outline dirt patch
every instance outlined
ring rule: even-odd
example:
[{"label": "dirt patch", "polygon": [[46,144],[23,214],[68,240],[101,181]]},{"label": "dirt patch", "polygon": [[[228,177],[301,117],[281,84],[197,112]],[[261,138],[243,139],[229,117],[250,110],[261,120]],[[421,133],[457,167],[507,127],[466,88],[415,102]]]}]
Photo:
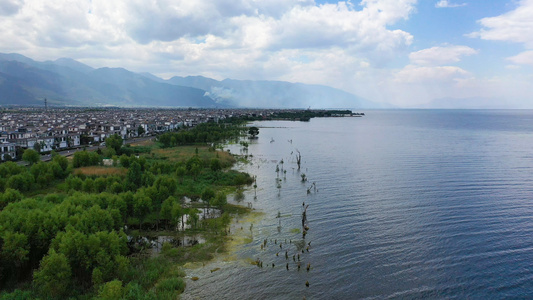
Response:
[{"label": "dirt patch", "polygon": [[110,176],[114,175],[125,176],[127,172],[127,169],[120,167],[109,167],[95,166],[91,166],[89,167],[82,167],[75,170],[74,173],[75,175],[82,174],[88,176]]},{"label": "dirt patch", "polygon": [[147,140],[136,142],[131,143],[130,145],[134,147],[137,146],[151,146],[155,144],[154,140],[150,139],[151,140]]}]

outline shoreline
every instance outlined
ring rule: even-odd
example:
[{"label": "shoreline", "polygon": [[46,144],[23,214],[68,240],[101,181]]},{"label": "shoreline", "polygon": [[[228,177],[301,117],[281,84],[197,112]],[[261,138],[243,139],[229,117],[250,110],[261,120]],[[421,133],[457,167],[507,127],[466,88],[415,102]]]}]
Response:
[{"label": "shoreline", "polygon": [[265,216],[265,212],[249,211],[243,215],[232,219],[230,233],[222,243],[223,251],[217,252],[213,258],[204,262],[188,262],[182,265],[183,270],[186,274],[186,288],[180,295],[181,299],[196,299],[195,293],[199,288],[203,291],[207,288],[205,283],[208,283],[215,278],[227,272],[231,275],[231,270],[227,270],[229,265],[236,265],[238,268],[252,265],[253,259],[239,256],[239,251],[248,244],[253,243],[253,235],[247,229],[252,224],[260,222]]}]

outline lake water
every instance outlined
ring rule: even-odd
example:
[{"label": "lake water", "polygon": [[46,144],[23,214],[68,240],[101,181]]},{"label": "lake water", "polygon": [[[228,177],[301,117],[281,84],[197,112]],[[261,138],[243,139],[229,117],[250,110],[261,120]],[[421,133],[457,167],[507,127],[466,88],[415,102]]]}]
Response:
[{"label": "lake water", "polygon": [[[184,299],[374,299],[424,298],[439,299],[533,298],[533,111],[525,110],[399,110],[395,111],[365,111],[366,116],[361,118],[319,118],[306,122],[264,121],[255,123],[260,129],[259,138],[250,145],[248,153],[253,155],[252,163],[240,168],[257,176],[257,198],[252,187],[245,192],[244,204],[250,202],[257,211],[265,212],[263,216],[240,221],[233,229],[235,235],[249,237],[248,243],[237,247],[231,258],[220,259],[210,267],[188,270],[198,281],[188,280]],[[310,230],[304,239],[301,232],[302,202],[308,205],[307,217]],[[302,168],[297,170],[295,156],[298,150],[302,156]],[[287,171],[279,173],[280,188],[277,184],[276,166]],[[262,268],[249,263],[257,259],[263,262]],[[301,183],[301,173],[305,173],[309,181]],[[315,182],[318,190],[306,191]],[[300,271],[297,266],[297,254],[300,254]],[[232,152],[239,152],[239,146],[232,146]],[[260,249],[266,238],[266,248]],[[216,267],[220,267],[219,271],[209,272]]]}]

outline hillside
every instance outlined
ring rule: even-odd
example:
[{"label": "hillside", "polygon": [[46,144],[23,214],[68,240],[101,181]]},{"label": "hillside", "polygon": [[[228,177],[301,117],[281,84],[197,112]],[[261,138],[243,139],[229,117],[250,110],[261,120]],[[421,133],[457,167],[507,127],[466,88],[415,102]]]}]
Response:
[{"label": "hillside", "polygon": [[338,89],[325,86],[277,81],[263,81],[226,79],[221,81],[200,76],[176,77],[166,80],[149,73],[135,73],[123,68],[93,68],[70,58],[61,58],[54,61],[39,62],[19,54],[0,54],[0,105],[43,105],[43,99],[48,98],[48,104],[66,106],[104,106],[108,105],[132,107],[206,107],[289,108],[377,108],[379,105]]},{"label": "hillside", "polygon": [[105,105],[128,106],[190,107],[214,107],[218,105],[210,98],[205,96],[205,91],[199,89],[158,82],[124,69],[105,68],[95,69],[70,59],[60,59],[55,61],[37,62],[23,56],[12,54],[8,55],[2,54],[0,60],[0,105],[32,105],[42,103],[45,97],[51,105],[100,106]]}]

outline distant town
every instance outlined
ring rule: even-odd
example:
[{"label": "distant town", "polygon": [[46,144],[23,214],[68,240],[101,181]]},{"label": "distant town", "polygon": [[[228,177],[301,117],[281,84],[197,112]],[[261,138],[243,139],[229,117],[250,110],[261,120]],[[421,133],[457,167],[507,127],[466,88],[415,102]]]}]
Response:
[{"label": "distant town", "polygon": [[1,161],[15,160],[20,159],[25,149],[33,149],[42,154],[103,144],[106,138],[116,134],[126,141],[136,138],[153,136],[164,132],[193,127],[200,123],[213,122],[235,117],[252,120],[273,119],[271,118],[308,121],[309,117],[318,116],[340,117],[349,116],[362,116],[362,113],[353,113],[348,110],[337,111],[313,110],[233,109],[157,109],[141,108],[137,109],[129,108],[101,108],[29,107],[25,108],[18,107],[14,108],[1,108],[0,131],[0,157]]}]

